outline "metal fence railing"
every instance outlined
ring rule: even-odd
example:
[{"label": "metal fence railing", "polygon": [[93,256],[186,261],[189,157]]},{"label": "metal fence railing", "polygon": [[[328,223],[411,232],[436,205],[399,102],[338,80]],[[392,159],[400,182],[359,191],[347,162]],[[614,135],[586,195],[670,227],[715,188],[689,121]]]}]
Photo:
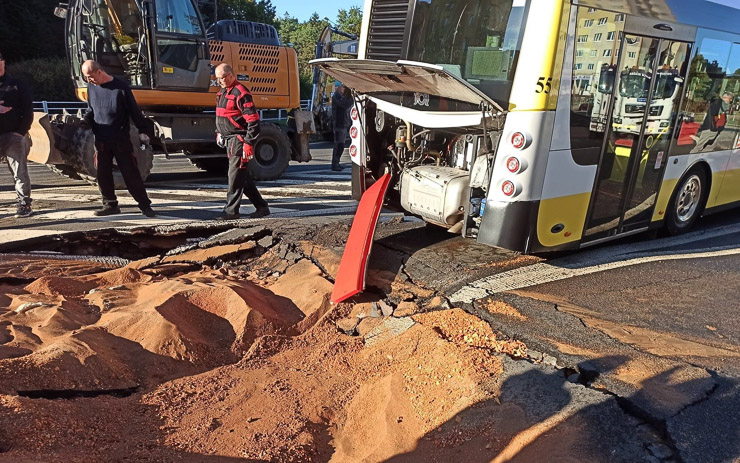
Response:
[{"label": "metal fence railing", "polygon": [[[74,101],[45,101],[37,101],[33,102],[33,107],[34,111],[43,112],[50,114],[62,114],[65,110],[69,113],[75,114],[80,109],[84,110],[87,106],[86,102]],[[260,110],[260,119],[270,121],[278,121],[287,119],[287,111],[283,109],[277,110]],[[310,100],[301,100],[300,105],[303,110],[308,108]]]}]

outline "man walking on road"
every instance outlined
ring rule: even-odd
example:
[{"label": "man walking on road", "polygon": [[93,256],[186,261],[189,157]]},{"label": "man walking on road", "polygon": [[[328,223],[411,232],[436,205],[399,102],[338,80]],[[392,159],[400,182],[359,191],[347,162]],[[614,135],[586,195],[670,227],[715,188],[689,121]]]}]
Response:
[{"label": "man walking on road", "polygon": [[259,115],[253,102],[250,91],[236,80],[232,67],[222,62],[215,70],[215,75],[221,88],[216,97],[216,119],[217,143],[226,149],[229,160],[227,197],[224,212],[218,219],[223,220],[239,218],[241,198],[245,193],[256,209],[249,217],[254,218],[264,217],[270,214],[268,205],[259,192],[247,168],[248,163],[254,155],[254,143],[259,133]]},{"label": "man walking on road", "polygon": [[725,127],[727,120],[727,114],[730,110],[734,95],[730,92],[726,91],[718,98],[709,104],[707,114],[696,135],[690,137],[695,141],[696,145],[691,152],[700,152],[706,149],[708,145],[713,145]]},{"label": "man walking on road", "polygon": [[29,89],[20,81],[6,75],[4,57],[0,53],[0,159],[7,158],[8,165],[15,182],[15,188],[18,202],[16,218],[27,217],[32,214],[31,201],[31,185],[27,165],[27,159],[30,149],[30,139],[28,135],[33,119],[32,97]]},{"label": "man walking on road", "polygon": [[139,138],[142,144],[148,144],[154,135],[154,124],[142,114],[127,83],[106,73],[96,61],[88,60],[83,63],[81,70],[88,83],[88,108],[84,116],[84,124],[92,128],[95,139],[98,184],[103,200],[103,207],[95,212],[95,216],[106,216],[120,213],[113,178],[113,159],[115,159],[131,196],[136,200],[143,215],[150,217],[155,216],[142,179],[138,169],[133,147],[130,137],[130,126],[129,119],[133,121],[140,133]]},{"label": "man walking on road", "polygon": [[347,90],[342,83],[337,81],[335,84],[335,91],[332,96],[332,119],[334,135],[334,144],[331,171],[339,171],[343,170],[340,164],[340,160],[345,148],[345,143],[348,130],[350,126],[349,109],[352,105],[352,99]]}]

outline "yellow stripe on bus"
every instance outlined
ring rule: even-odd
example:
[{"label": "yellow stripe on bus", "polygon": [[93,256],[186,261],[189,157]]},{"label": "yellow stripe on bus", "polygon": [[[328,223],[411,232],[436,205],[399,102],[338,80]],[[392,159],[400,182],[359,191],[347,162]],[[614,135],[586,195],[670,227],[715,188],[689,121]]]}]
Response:
[{"label": "yellow stripe on bus", "polygon": [[[537,224],[537,234],[539,242],[544,246],[550,247],[580,240],[583,230],[591,195],[590,191],[578,194],[548,199],[544,199],[540,201]],[[552,233],[552,227],[561,224],[564,228],[556,233]]]}]

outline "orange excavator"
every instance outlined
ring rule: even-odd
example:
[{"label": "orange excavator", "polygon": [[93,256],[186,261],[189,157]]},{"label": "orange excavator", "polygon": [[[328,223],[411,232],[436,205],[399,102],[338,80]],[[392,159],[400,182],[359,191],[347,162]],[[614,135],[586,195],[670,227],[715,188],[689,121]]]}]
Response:
[{"label": "orange excavator", "polygon": [[[148,145],[140,145],[132,125],[132,134],[140,173],[144,179],[149,175],[155,153],[182,153],[196,166],[205,170],[226,173],[226,152],[215,144],[215,94],[219,87],[213,74],[216,65],[223,62],[230,63],[239,81],[250,89],[255,103],[260,110],[285,109],[289,114],[287,125],[262,122],[260,135],[255,144],[255,156],[249,164],[250,171],[257,180],[268,180],[280,177],[291,160],[306,162],[311,159],[308,147],[309,135],[314,132],[313,114],[300,109],[299,78],[296,50],[281,44],[275,28],[269,25],[245,21],[221,20],[206,29],[194,0],[72,0],[55,8],[55,15],[64,18],[69,69],[79,100],[86,101],[87,85],[79,67],[87,59],[98,61],[108,73],[128,82],[142,111],[155,123],[158,137]],[[33,145],[29,160],[46,164],[63,175],[95,182],[95,150],[91,132],[80,127],[80,115],[36,113],[31,133]],[[116,186],[123,187],[122,177],[116,173]]]}]

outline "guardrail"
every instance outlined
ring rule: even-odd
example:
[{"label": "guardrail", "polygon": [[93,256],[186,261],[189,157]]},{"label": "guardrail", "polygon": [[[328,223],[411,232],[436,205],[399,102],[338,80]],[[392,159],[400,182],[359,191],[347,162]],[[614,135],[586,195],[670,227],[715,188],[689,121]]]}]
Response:
[{"label": "guardrail", "polygon": [[[44,101],[33,101],[33,107],[34,111],[39,111],[51,114],[61,114],[65,111],[74,114],[81,110],[85,110],[88,103],[77,101]],[[287,111],[283,109],[278,110],[259,110],[261,120],[272,121],[278,121],[287,119]],[[303,110],[308,108],[310,100],[301,100],[300,105]]]}]

